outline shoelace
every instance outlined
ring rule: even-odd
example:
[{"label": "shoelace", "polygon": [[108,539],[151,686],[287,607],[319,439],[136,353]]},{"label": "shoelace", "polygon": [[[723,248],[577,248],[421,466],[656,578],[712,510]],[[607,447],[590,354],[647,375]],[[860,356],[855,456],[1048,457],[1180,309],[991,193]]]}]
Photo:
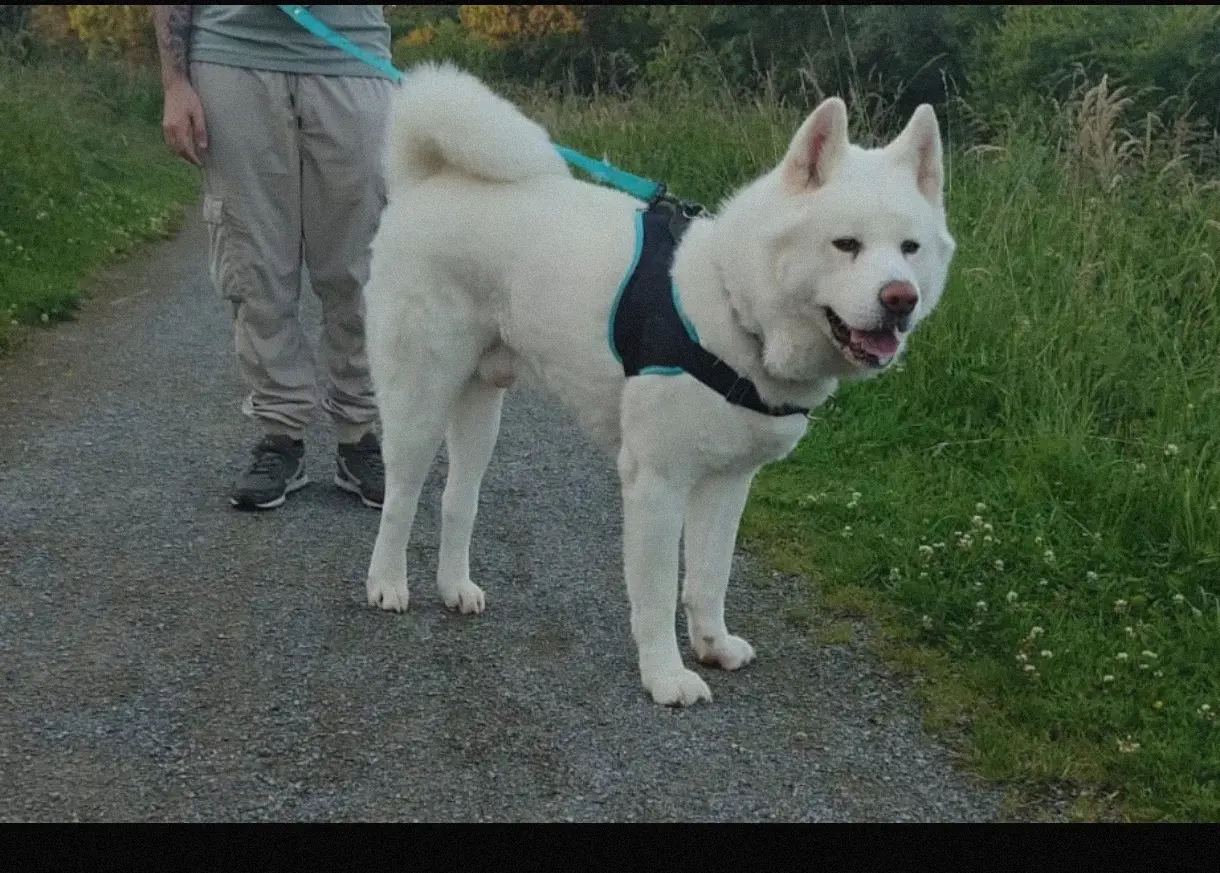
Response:
[{"label": "shoelace", "polygon": [[368,443],[358,443],[355,448],[355,455],[365,463],[370,471],[375,475],[384,476],[384,465],[380,450],[380,447],[377,443],[372,442]]},{"label": "shoelace", "polygon": [[250,472],[257,475],[271,475],[275,473],[280,465],[287,459],[283,453],[265,444],[260,444],[253,452],[255,459],[251,467]]}]

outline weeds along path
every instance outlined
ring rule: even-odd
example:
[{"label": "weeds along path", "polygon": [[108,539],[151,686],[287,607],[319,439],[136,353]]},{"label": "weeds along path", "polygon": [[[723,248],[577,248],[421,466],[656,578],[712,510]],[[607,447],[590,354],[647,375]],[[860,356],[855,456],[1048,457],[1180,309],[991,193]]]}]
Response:
[{"label": "weeds along path", "polygon": [[[363,577],[378,517],[330,484],[333,437],[321,426],[312,431],[307,464],[314,483],[269,515],[238,514],[227,506],[227,489],[254,435],[237,410],[240,393],[224,306],[207,279],[204,230],[194,208],[182,232],[107,275],[77,322],[46,332],[0,367],[0,793],[0,820],[984,820],[999,816],[999,794],[953,772],[946,753],[924,737],[901,688],[853,645],[819,646],[782,619],[800,584],[737,562],[729,605],[731,621],[760,648],[759,662],[739,674],[710,676],[716,703],[683,712],[656,707],[639,686],[621,577],[619,503],[611,461],[595,452],[567,419],[538,397],[516,391],[506,403],[502,435],[485,484],[472,561],[490,605],[477,619],[446,613],[433,587],[443,454],[429,479],[411,550],[413,596],[410,613],[398,617],[365,606]],[[317,306],[306,307],[316,335]]]}]

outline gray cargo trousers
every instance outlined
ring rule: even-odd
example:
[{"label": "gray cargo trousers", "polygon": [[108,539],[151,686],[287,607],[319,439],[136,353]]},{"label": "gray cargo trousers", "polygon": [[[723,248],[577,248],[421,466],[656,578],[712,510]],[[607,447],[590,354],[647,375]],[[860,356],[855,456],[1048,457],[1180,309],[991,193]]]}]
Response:
[{"label": "gray cargo trousers", "polygon": [[[204,215],[210,235],[210,271],[219,293],[230,302],[237,359],[249,392],[241,407],[267,433],[302,438],[319,405],[332,417],[339,442],[354,442],[376,427],[377,413],[364,342],[362,287],[368,276],[371,243],[385,200],[380,148],[393,83],[381,78],[292,74],[193,61],[190,75],[202,104],[209,145],[203,157]],[[302,263],[307,267],[312,288],[321,303],[323,324],[319,350],[323,373],[319,374],[299,320]]]}]

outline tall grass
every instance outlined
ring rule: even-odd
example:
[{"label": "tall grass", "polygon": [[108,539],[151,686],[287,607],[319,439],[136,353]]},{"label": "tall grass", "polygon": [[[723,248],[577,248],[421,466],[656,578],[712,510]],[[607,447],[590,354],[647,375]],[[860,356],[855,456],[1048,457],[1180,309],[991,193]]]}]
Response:
[{"label": "tall grass", "polygon": [[124,69],[112,63],[51,56],[28,62],[0,49],[0,351],[10,343],[17,325],[68,318],[81,296],[81,282],[93,268],[124,253],[135,243],[169,234],[185,204],[196,194],[195,174],[169,154],[161,141],[159,84],[152,74]]},{"label": "tall grass", "polygon": [[[1214,821],[1220,814],[1220,598],[1220,185],[1188,172],[1185,141],[1151,118],[1129,135],[1123,128],[1123,94],[1103,84],[1078,92],[1054,114],[1022,112],[1007,121],[996,141],[967,149],[951,142],[948,211],[959,248],[943,303],[913,339],[910,354],[897,370],[867,384],[850,385],[814,415],[809,435],[788,461],[768,468],[756,482],[743,529],[744,541],[782,567],[809,575],[811,599],[829,609],[861,608],[883,618],[895,661],[921,666],[933,727],[967,726],[962,749],[977,771],[1037,790],[1052,784],[1072,790],[1079,815],[1097,815],[1102,798],[1113,815]],[[780,157],[802,114],[774,100],[680,85],[643,90],[633,98],[584,100],[556,94],[525,101],[559,141],[669,183],[678,194],[712,204]],[[857,102],[855,128],[876,134]]]}]

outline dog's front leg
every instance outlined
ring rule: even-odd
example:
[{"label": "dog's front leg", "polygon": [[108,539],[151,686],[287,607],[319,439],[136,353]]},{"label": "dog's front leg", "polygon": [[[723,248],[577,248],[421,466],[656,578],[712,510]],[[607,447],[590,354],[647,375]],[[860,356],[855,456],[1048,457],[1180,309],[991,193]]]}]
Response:
[{"label": "dog's front leg", "polygon": [[691,644],[701,662],[728,670],[738,669],[755,658],[754,649],[746,640],[728,633],[724,618],[724,606],[739,523],[754,474],[753,470],[745,475],[711,474],[699,481],[692,490],[688,503],[685,533],[686,576],[682,593]]},{"label": "dog's front leg", "polygon": [[656,702],[667,705],[689,705],[701,700],[711,701],[711,692],[701,676],[683,666],[675,632],[675,615],[678,591],[678,559],[686,493],[683,489],[636,459],[623,447],[619,460],[624,509],[624,567],[631,608],[631,628],[638,652],[641,681]]}]

